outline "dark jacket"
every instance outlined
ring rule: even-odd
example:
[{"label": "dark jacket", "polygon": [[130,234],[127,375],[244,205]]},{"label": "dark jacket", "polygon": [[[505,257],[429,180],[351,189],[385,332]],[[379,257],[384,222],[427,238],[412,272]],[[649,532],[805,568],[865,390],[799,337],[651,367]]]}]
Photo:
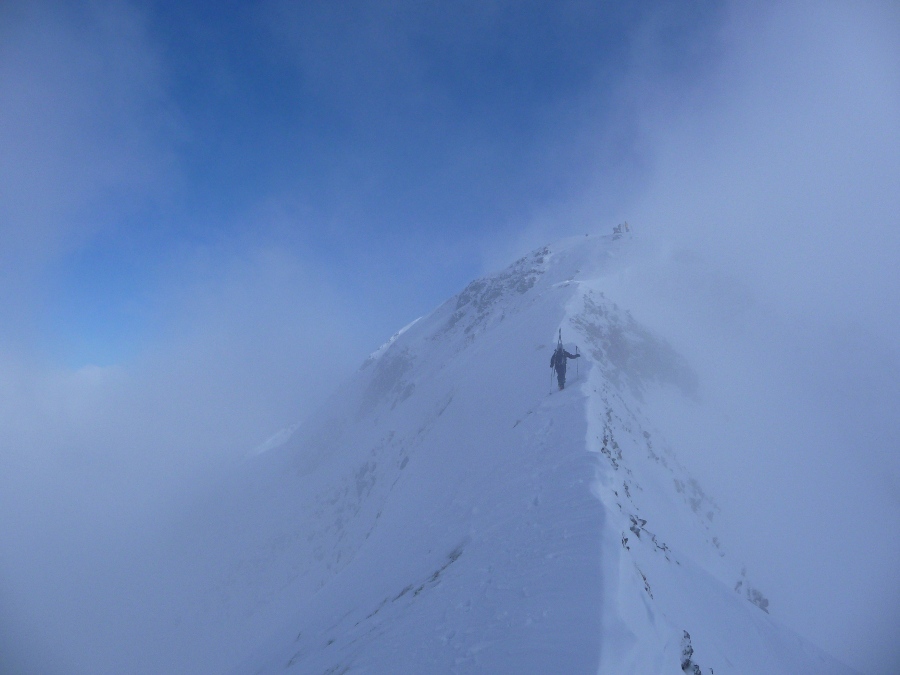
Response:
[{"label": "dark jacket", "polygon": [[551,357],[550,366],[555,369],[558,373],[565,374],[567,361],[568,359],[572,359],[580,357],[580,354],[573,355],[567,352],[564,348],[560,346],[554,352]]}]

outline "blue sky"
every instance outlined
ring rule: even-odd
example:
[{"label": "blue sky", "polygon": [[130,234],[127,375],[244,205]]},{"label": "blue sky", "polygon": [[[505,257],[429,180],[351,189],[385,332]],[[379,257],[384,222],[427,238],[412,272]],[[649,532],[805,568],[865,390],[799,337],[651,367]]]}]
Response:
[{"label": "blue sky", "polygon": [[[38,165],[6,221],[8,229],[25,228],[36,206],[56,192],[46,238],[19,243],[38,258],[25,274],[41,287],[41,309],[34,329],[49,358],[68,366],[113,365],[135,357],[155,336],[160,288],[198,247],[224,258],[255,246],[275,246],[295,254],[341,292],[382,309],[386,317],[369,339],[382,337],[390,327],[430,308],[483,269],[481,249],[495,238],[511,239],[535,211],[564,202],[594,186],[599,172],[612,177],[617,192],[606,197],[610,210],[641,184],[644,166],[626,101],[618,100],[626,76],[640,68],[675,91],[692,83],[716,55],[716,22],[724,10],[716,3],[391,3],[149,3],[11,4],[3,11],[10,70],[36,90],[34,98],[19,101],[7,140],[19,152],[52,154],[52,167]],[[20,139],[43,134],[42,124],[57,129],[30,149]]]},{"label": "blue sky", "polygon": [[[900,423],[894,414],[900,395],[900,226],[900,10],[895,2],[284,2],[98,2],[10,2],[0,4],[0,509],[0,535],[28,535],[48,551],[73,533],[90,534],[100,554],[132,530],[155,524],[228,461],[303,418],[380,343],[478,277],[564,235],[608,231],[626,218],[652,262],[635,272],[626,302],[638,319],[666,336],[695,364],[710,396],[728,415],[691,424],[673,418],[671,432],[688,448],[703,448],[706,435],[729,439],[729,453],[700,458],[693,469],[746,531],[745,554],[774,595],[782,594],[784,620],[867,672],[895,672],[899,548],[882,535],[900,525]],[[29,547],[0,571],[30,579]],[[864,617],[849,628],[834,620],[835,612]]]}]

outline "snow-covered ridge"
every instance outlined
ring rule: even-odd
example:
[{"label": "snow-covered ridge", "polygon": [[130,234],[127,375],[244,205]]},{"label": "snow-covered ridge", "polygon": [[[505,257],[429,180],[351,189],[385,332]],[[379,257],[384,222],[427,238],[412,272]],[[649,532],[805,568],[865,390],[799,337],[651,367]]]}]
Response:
[{"label": "snow-covered ridge", "polygon": [[301,421],[282,429],[271,436],[262,443],[256,446],[248,455],[248,457],[254,457],[282,446],[289,441],[294,432],[299,428]]},{"label": "snow-covered ridge", "polygon": [[[652,390],[675,396],[694,396],[698,385],[688,363],[605,294],[609,278],[628,264],[629,237],[575,237],[533,252],[497,274],[477,280],[428,315],[406,327],[379,349],[324,407],[283,445],[256,458],[232,488],[217,530],[207,533],[212,570],[195,606],[205,608],[180,622],[224,626],[213,640],[218,661],[187,672],[222,672],[226,664],[240,663],[234,673],[676,673],[850,673],[767,615],[768,600],[728,551],[728,533],[717,532],[717,504],[682,466],[664,434],[643,411],[643,397]],[[568,385],[559,392],[548,378],[548,362],[559,328],[568,347],[578,344],[584,357],[570,365]]]},{"label": "snow-covered ridge", "polygon": [[376,350],[372,352],[360,368],[365,368],[375,361],[402,335],[410,328],[422,318],[419,317],[402,328]]}]

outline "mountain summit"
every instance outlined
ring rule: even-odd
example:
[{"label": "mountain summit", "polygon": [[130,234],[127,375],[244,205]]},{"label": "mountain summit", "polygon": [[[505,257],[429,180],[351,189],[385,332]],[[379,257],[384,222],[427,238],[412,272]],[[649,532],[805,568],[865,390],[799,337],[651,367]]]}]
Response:
[{"label": "mountain summit", "polygon": [[[199,542],[214,562],[191,615],[178,620],[206,626],[221,663],[241,664],[234,673],[701,673],[834,674],[850,672],[770,617],[767,599],[730,555],[716,525],[717,506],[679,462],[664,435],[643,412],[645,395],[662,389],[672,396],[695,396],[698,385],[689,365],[666,343],[603,293],[625,263],[631,239],[615,235],[571,238],[533,252],[496,275],[478,279],[427,316],[409,325],[373,354],[327,404],[283,444],[248,459],[216,522]],[[547,368],[561,328],[565,348],[584,356],[570,363],[566,389],[559,391]]]}]

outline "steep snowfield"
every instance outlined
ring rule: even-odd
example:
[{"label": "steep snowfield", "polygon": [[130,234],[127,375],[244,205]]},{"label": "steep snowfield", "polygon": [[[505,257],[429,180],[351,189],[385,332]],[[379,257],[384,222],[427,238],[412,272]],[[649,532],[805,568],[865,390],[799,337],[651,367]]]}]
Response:
[{"label": "steep snowfield", "polygon": [[[304,673],[710,673],[822,674],[851,672],[787,630],[767,614],[768,599],[753,584],[716,530],[717,507],[679,463],[665,436],[641,410],[645,393],[662,390],[670,396],[693,396],[696,384],[688,364],[604,295],[605,281],[626,263],[628,239],[580,236],[534,252],[495,276],[478,280],[426,317],[411,324],[375,353],[319,414],[248,462],[208,509],[197,515],[196,568],[182,590],[183,609],[170,625],[173,657],[167,672]],[[570,362],[568,387],[558,392],[547,367],[559,327],[570,352],[578,345],[584,358]]]}]

